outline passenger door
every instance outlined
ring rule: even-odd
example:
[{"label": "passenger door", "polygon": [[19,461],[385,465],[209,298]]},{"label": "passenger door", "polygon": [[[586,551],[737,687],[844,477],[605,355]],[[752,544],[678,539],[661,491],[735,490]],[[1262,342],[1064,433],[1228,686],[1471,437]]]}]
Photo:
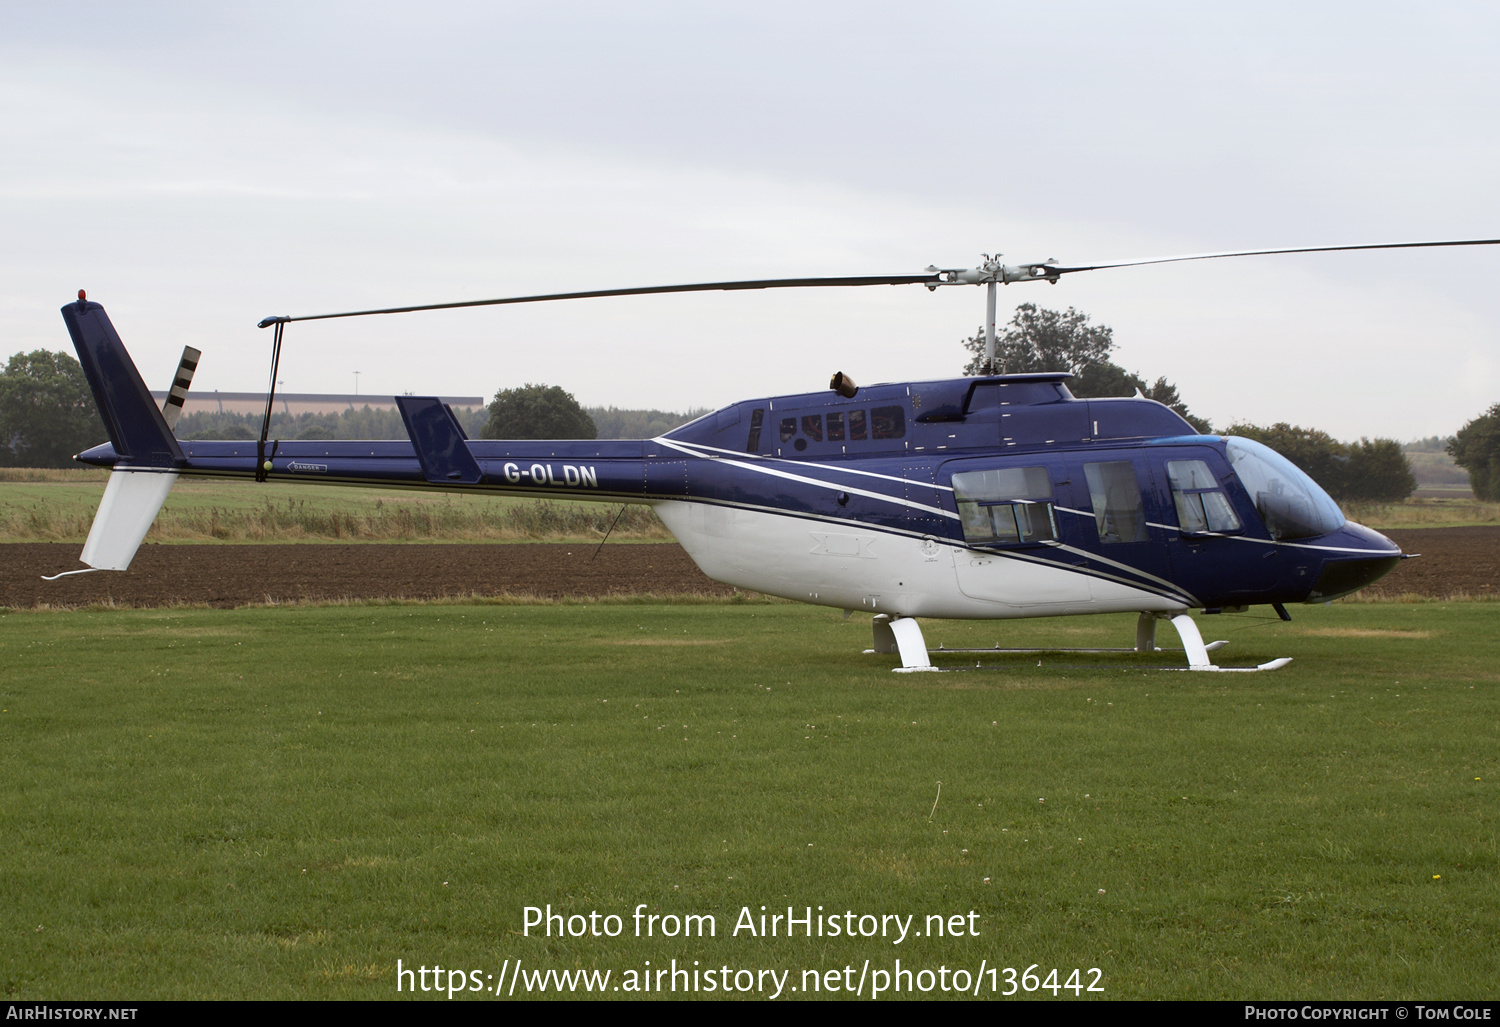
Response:
[{"label": "passenger door", "polygon": [[1066,546],[1063,536],[1074,527],[1060,523],[1056,505],[1057,490],[1052,471],[1037,453],[1009,458],[983,458],[945,462],[939,479],[953,488],[966,548],[955,554],[955,571],[959,589],[969,597],[1025,610],[1051,610],[1058,612],[1087,609],[1091,596],[1088,576],[1081,573],[1082,559],[1075,548]]}]

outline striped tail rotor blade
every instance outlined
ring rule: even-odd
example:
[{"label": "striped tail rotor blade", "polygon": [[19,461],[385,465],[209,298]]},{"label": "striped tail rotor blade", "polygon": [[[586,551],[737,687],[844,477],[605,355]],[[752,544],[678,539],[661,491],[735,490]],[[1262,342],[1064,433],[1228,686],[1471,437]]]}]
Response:
[{"label": "striped tail rotor blade", "polygon": [[163,417],[169,429],[174,428],[182,412],[202,351],[190,346],[185,346],[170,390],[162,408]]}]

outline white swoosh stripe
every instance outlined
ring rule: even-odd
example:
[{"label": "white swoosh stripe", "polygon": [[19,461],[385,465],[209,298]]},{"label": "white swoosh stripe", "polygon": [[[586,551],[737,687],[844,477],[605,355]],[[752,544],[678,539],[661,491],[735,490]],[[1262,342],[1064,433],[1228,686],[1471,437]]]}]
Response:
[{"label": "white swoosh stripe", "polygon": [[[730,459],[721,462],[740,468],[801,483],[824,488],[834,491],[841,491],[931,513],[957,521],[958,515],[939,508],[884,494],[826,481],[737,460]],[[693,450],[664,439],[658,439],[659,443],[689,455],[707,459]],[[928,488],[924,483],[910,482],[908,484],[921,484]]]},{"label": "white swoosh stripe", "polygon": [[[913,483],[910,479],[876,472],[872,472],[808,461],[785,461],[796,466],[817,468],[836,472],[869,477],[907,484]],[[677,442],[660,437],[650,441],[681,449],[686,446],[696,450],[722,453],[742,458],[746,455],[737,451],[695,443]],[[952,487],[923,482],[916,482],[926,487],[932,487],[940,491],[952,492]],[[767,460],[784,459],[768,457]]]}]

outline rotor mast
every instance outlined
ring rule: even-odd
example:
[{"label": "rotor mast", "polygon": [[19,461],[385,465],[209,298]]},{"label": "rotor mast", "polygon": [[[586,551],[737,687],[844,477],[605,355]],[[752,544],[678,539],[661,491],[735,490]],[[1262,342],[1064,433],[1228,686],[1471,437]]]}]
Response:
[{"label": "rotor mast", "polygon": [[983,254],[983,263],[977,267],[968,269],[940,269],[934,265],[925,269],[936,277],[926,284],[930,292],[943,285],[959,285],[982,284],[987,285],[985,336],[985,359],[980,370],[982,374],[995,374],[997,303],[997,285],[1015,282],[1044,280],[1056,284],[1058,276],[1055,257],[1039,263],[1007,265],[1000,261],[1002,254]]}]

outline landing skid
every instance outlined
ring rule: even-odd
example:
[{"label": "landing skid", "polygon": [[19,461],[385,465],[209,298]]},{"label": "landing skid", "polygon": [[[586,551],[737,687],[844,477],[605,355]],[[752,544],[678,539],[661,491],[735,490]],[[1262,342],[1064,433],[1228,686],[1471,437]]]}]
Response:
[{"label": "landing skid", "polygon": [[[1136,644],[1133,648],[1004,648],[1000,647],[952,649],[941,647],[928,650],[916,619],[879,614],[873,620],[874,647],[866,653],[898,653],[904,664],[893,671],[903,673],[946,670],[932,665],[929,653],[961,653],[1022,654],[1045,653],[1111,654],[1128,653],[1184,652],[1189,666],[1161,669],[1222,672],[1254,672],[1279,669],[1291,662],[1291,658],[1281,658],[1253,667],[1221,667],[1213,664],[1208,655],[1229,643],[1220,640],[1205,644],[1194,620],[1186,613],[1172,614],[1142,612],[1137,621]],[[1158,620],[1168,620],[1177,631],[1183,645],[1181,650],[1163,650],[1154,644]]]},{"label": "landing skid", "polygon": [[[1098,648],[1064,647],[1015,648],[991,647],[969,648],[951,648],[940,645],[928,651],[932,653],[982,653],[1005,654],[1060,653],[1101,654],[1117,654],[1142,652],[1142,650],[1132,647]],[[1229,645],[1224,639],[1206,643],[1204,647],[1207,652],[1214,652]],[[1182,649],[1164,649],[1156,647],[1146,651],[1161,652],[1186,652]]]}]

